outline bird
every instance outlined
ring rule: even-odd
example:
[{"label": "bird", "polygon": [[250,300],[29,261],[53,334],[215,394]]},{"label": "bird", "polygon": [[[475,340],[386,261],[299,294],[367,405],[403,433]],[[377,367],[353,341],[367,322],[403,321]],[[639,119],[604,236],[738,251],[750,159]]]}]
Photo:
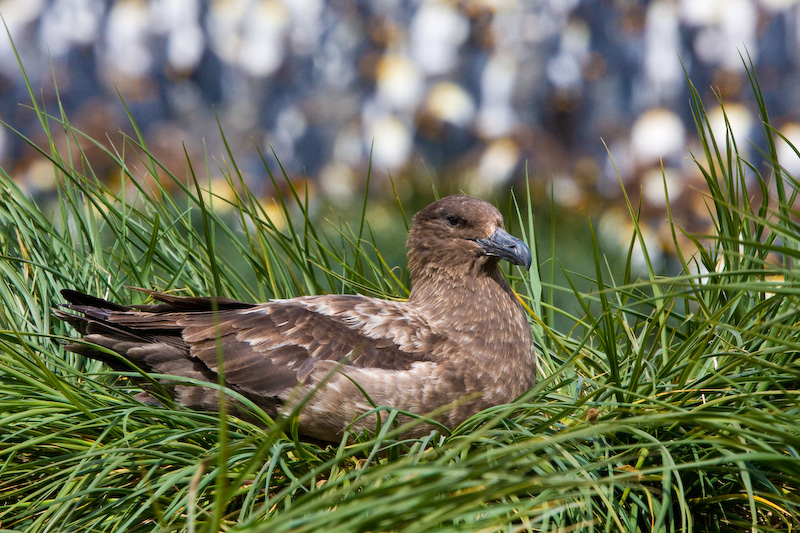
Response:
[{"label": "bird", "polygon": [[[66,350],[106,362],[115,370],[130,370],[130,364],[144,372],[225,384],[274,417],[296,413],[300,435],[324,441],[339,442],[347,430],[352,434],[376,429],[375,405],[396,408],[405,422],[415,415],[425,415],[450,431],[474,414],[494,405],[510,403],[535,383],[536,355],[528,315],[500,270],[500,260],[528,270],[532,261],[530,249],[522,240],[506,232],[501,212],[487,202],[461,193],[439,199],[415,214],[407,238],[407,258],[412,287],[407,300],[387,300],[356,294],[338,294],[303,296],[254,304],[224,298],[183,296],[136,288],[153,299],[153,304],[122,305],[69,289],[61,291],[66,302],[54,308],[54,315],[80,332],[83,341],[71,338],[65,346]],[[177,404],[196,410],[219,410],[219,391],[214,388],[161,379],[162,385]],[[429,434],[435,426],[420,422],[403,435],[416,438]]]}]

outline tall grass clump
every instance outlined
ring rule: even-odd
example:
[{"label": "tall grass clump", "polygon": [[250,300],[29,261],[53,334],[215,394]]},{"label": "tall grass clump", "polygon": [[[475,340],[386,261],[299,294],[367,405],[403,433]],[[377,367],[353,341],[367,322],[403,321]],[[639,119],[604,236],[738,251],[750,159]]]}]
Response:
[{"label": "tall grass clump", "polygon": [[[650,265],[635,205],[628,204],[635,229],[624,271],[610,271],[597,245],[592,290],[579,290],[565,265],[569,286],[557,287],[534,271],[512,281],[528,308],[540,351],[538,383],[516,402],[481,412],[447,435],[434,432],[419,440],[402,440],[391,423],[396,413],[387,409],[375,434],[346,435],[338,446],[301,441],[292,419],[257,425],[229,416],[194,412],[172,405],[155,407],[137,402],[128,381],[99,363],[64,352],[59,341],[71,333],[50,316],[61,288],[75,288],[122,302],[141,298],[125,287],[142,286],[193,294],[215,294],[252,301],[311,293],[356,291],[394,299],[408,294],[407,278],[386,262],[363,210],[355,224],[323,222],[312,216],[309,198],[292,189],[268,208],[250,192],[229,149],[224,162],[175,177],[152,156],[140,134],[125,138],[119,150],[109,149],[73,128],[64,112],[43,110],[32,93],[32,113],[40,120],[50,144],[35,147],[51,164],[59,185],[58,207],[46,215],[2,170],[0,178],[0,529],[11,531],[740,531],[794,531],[800,526],[799,321],[798,311],[800,242],[796,201],[800,184],[781,167],[775,143],[785,142],[771,126],[756,78],[751,78],[768,147],[758,162],[744,159],[729,127],[723,138],[714,135],[698,92],[691,86],[691,104],[704,152],[693,155],[707,182],[707,207],[715,231],[707,235],[686,234],[673,223],[674,252],[684,266],[682,274],[665,278],[649,267],[644,276],[633,279],[632,253],[637,244]],[[121,188],[113,191],[98,179],[80,147],[93,142],[118,163]],[[507,221],[535,240],[531,199],[517,196],[507,203]],[[572,293],[578,314],[553,308],[547,299],[555,290]],[[234,195],[224,197],[208,185],[211,173],[223,175]],[[569,334],[553,330],[554,315],[563,314],[577,326]],[[132,172],[131,154],[152,179],[146,187]],[[397,223],[408,223],[400,205]]]}]

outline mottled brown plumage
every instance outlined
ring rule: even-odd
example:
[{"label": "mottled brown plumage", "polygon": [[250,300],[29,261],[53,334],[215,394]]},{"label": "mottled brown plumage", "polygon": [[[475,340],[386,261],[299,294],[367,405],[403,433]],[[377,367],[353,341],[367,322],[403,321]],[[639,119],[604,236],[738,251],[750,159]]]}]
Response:
[{"label": "mottled brown plumage", "polygon": [[[253,305],[226,299],[180,297],[143,290],[160,303],[152,305],[122,306],[73,291],[62,292],[69,303],[54,313],[71,324],[91,343],[111,350],[145,371],[217,382],[220,359],[226,384],[274,415],[289,411],[317,386],[318,390],[298,414],[301,433],[327,441],[338,441],[345,429],[374,429],[374,417],[356,418],[373,407],[370,402],[422,414],[453,404],[435,418],[450,429],[481,409],[513,400],[533,384],[535,364],[532,336],[525,315],[497,265],[501,259],[529,268],[531,255],[526,245],[504,231],[501,214],[488,203],[461,194],[441,199],[416,214],[408,239],[408,260],[413,289],[407,302],[381,300],[358,295],[308,296]],[[213,389],[164,382],[179,404],[198,409],[217,409],[218,395]],[[66,349],[108,362],[115,369],[127,368],[124,362],[90,345],[74,342]],[[431,428],[421,424],[411,434],[426,434]]]}]

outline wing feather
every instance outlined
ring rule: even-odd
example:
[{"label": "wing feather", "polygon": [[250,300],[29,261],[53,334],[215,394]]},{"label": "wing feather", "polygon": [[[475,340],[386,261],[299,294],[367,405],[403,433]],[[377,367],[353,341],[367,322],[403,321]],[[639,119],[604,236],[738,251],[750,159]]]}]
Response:
[{"label": "wing feather", "polygon": [[[364,379],[390,375],[391,370],[405,375],[420,362],[436,362],[444,335],[436,332],[404,302],[379,300],[357,295],[338,295],[303,297],[255,305],[229,300],[177,296],[145,291],[159,302],[152,305],[122,306],[73,292],[65,295],[71,304],[65,306],[72,314],[57,308],[56,315],[74,325],[90,342],[112,350],[149,372],[187,377],[213,382],[222,374],[228,386],[245,394],[273,414],[285,403],[293,404],[298,386],[308,388],[337,368]],[[181,404],[196,408],[209,409],[218,404],[217,391],[164,382]],[[70,350],[107,361],[116,368],[127,369],[125,364],[98,349],[81,343],[67,345]],[[331,381],[334,392],[352,388],[347,381]]]},{"label": "wing feather", "polygon": [[[177,321],[191,355],[215,372],[223,372],[227,383],[247,393],[259,396],[277,396],[307,379],[321,362],[342,364],[351,368],[368,368],[388,370],[408,370],[415,362],[429,360],[430,354],[420,347],[429,347],[438,337],[427,331],[425,342],[418,338],[409,343],[412,333],[399,334],[394,330],[410,326],[398,318],[403,315],[396,302],[379,302],[390,307],[381,310],[379,303],[362,296],[319,296],[275,301],[248,309],[234,309],[213,313],[182,313]],[[375,317],[362,318],[377,310],[380,320],[397,323],[392,327],[376,323]],[[365,309],[353,311],[358,304],[365,304]]]}]

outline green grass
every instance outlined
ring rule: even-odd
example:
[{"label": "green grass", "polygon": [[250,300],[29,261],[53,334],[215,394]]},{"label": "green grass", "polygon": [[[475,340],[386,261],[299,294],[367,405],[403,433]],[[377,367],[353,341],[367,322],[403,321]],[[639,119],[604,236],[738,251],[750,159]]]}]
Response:
[{"label": "green grass", "polygon": [[[532,312],[531,323],[540,347],[538,384],[515,403],[481,412],[448,435],[433,434],[419,441],[398,439],[389,409],[375,435],[357,435],[327,448],[298,439],[291,421],[264,430],[236,418],[142,404],[133,399],[134,388],[100,363],[64,352],[58,340],[71,333],[49,314],[61,288],[75,288],[120,301],[140,300],[128,285],[255,300],[325,292],[358,292],[392,298],[408,295],[407,276],[390,261],[366,218],[367,199],[354,219],[314,217],[309,200],[292,189],[268,210],[249,191],[230,150],[221,164],[174,177],[153,158],[138,133],[108,155],[118,161],[123,193],[111,190],[93,175],[92,162],[57,150],[56,138],[76,147],[87,141],[60,110],[47,112],[31,94],[32,107],[51,143],[39,149],[50,160],[59,185],[59,207],[46,215],[0,171],[0,529],[19,531],[673,531],[795,531],[800,525],[799,276],[800,234],[795,203],[800,184],[780,168],[774,143],[784,142],[770,126],[756,78],[752,79],[769,148],[757,162],[741,159],[734,137],[713,138],[697,90],[689,86],[704,153],[693,154],[706,177],[708,214],[717,230],[711,235],[689,235],[692,250],[679,249],[681,229],[673,225],[675,256],[684,259],[682,275],[665,278],[651,268],[634,278],[631,250],[624,269],[610,269],[600,247],[594,246],[595,274],[587,291],[580,276],[565,270],[568,287],[554,286],[553,250],[533,249],[545,279],[536,270],[512,281]],[[521,194],[499,204],[514,232],[536,242],[531,199]],[[151,174],[165,176],[150,190],[140,185],[125,162],[133,153]],[[228,200],[208,190],[209,175],[223,175],[236,194]],[[572,294],[578,314],[569,314],[550,304],[558,293]],[[396,226],[407,226],[409,211],[397,200]],[[557,319],[576,325],[568,331],[553,330]],[[638,228],[637,205],[629,205],[634,227]],[[645,249],[638,230],[630,240]]]}]

